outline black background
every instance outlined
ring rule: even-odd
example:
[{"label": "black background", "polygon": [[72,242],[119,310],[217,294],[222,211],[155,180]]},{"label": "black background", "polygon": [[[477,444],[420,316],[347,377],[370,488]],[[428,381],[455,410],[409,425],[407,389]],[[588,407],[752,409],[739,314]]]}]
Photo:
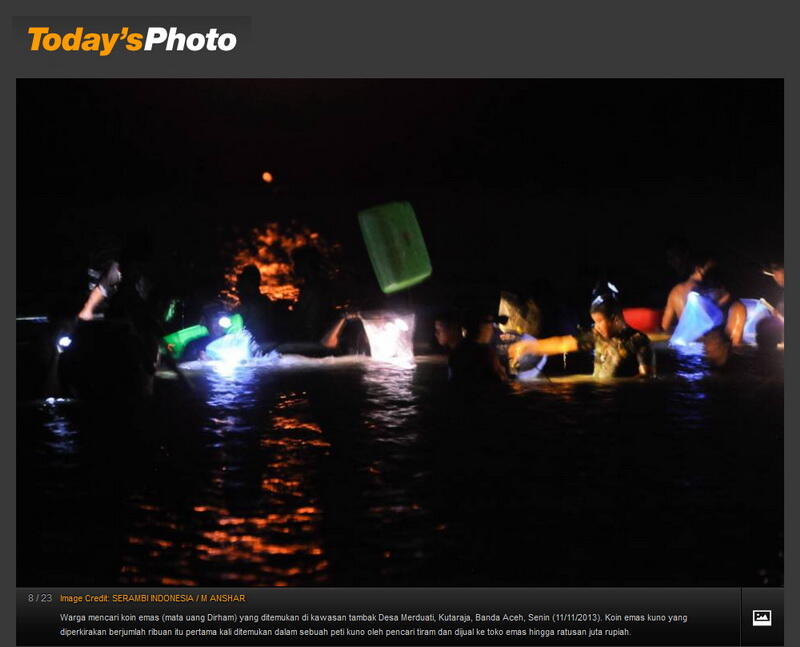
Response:
[{"label": "black background", "polygon": [[[372,277],[354,214],[370,204],[409,199],[415,207],[432,258],[434,279],[417,291],[422,301],[437,302],[464,294],[491,302],[501,288],[523,289],[544,278],[562,299],[582,309],[593,283],[605,274],[621,288],[626,305],[661,306],[670,284],[681,278],[667,263],[666,250],[677,242],[714,251],[738,271],[739,289],[757,296],[766,288],[759,265],[783,253],[783,84],[781,80],[628,79],[560,80],[67,80],[18,80],[18,313],[31,314],[83,286],[88,257],[100,246],[143,227],[155,234],[160,248],[181,255],[194,281],[211,294],[219,289],[232,242],[239,233],[272,220],[296,220],[343,244],[344,262],[354,277]],[[359,289],[366,299],[379,297],[370,278]],[[266,169],[276,178],[269,186],[260,180]]]}]

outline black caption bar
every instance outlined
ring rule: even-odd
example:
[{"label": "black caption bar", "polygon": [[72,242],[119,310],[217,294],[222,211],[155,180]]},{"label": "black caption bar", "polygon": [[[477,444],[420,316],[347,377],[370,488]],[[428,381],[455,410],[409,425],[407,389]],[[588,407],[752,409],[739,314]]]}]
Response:
[{"label": "black caption bar", "polygon": [[17,589],[18,645],[255,645],[682,645],[783,645],[783,589],[693,588],[546,588],[395,588],[341,588],[245,589],[193,588],[49,589]]}]

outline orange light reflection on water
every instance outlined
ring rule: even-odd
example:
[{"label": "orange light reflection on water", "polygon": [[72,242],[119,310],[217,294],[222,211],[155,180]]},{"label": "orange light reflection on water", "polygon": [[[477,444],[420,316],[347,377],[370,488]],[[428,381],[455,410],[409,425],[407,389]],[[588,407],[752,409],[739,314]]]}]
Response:
[{"label": "orange light reflection on water", "polygon": [[[127,538],[133,552],[121,569],[122,583],[191,586],[221,581],[250,585],[292,586],[300,584],[321,584],[327,580],[328,563],[322,543],[320,527],[323,513],[312,482],[307,475],[314,472],[313,463],[330,445],[324,438],[323,429],[311,417],[310,404],[303,393],[285,393],[278,397],[270,417],[270,424],[262,434],[259,444],[264,461],[260,469],[260,488],[264,498],[228,505],[225,492],[231,478],[238,478],[236,471],[230,472],[222,452],[219,462],[208,475],[208,490],[201,494],[210,502],[199,502],[191,507],[192,514],[188,523],[180,528],[160,517],[167,516],[163,507],[150,502],[139,504],[147,534],[132,534]],[[160,518],[155,528],[150,520]]]},{"label": "orange light reflection on water", "polygon": [[281,394],[274,407],[275,411],[270,418],[270,429],[261,439],[260,444],[270,459],[263,469],[261,488],[269,496],[267,504],[272,510],[262,515],[234,515],[225,507],[203,505],[195,506],[195,511],[203,515],[207,530],[201,533],[202,539],[195,548],[196,559],[205,562],[248,565],[248,569],[257,567],[262,578],[248,581],[262,581],[265,576],[272,586],[295,585],[296,581],[317,583],[324,581],[328,563],[324,557],[319,528],[323,511],[317,506],[306,503],[316,498],[306,477],[309,448],[326,447],[330,444],[319,437],[324,431],[309,415],[309,403],[302,393]]}]

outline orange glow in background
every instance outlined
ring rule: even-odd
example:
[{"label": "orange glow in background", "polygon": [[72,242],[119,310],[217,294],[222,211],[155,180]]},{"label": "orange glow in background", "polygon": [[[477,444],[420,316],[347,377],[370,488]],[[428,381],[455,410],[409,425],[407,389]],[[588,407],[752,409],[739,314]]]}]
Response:
[{"label": "orange glow in background", "polygon": [[318,233],[305,226],[299,225],[284,226],[274,221],[261,227],[254,228],[249,235],[238,240],[229,270],[225,273],[226,287],[220,294],[230,306],[235,306],[240,302],[235,288],[238,275],[247,265],[255,265],[259,269],[261,277],[260,292],[273,300],[285,300],[296,303],[300,294],[300,286],[294,276],[291,260],[291,252],[299,247],[312,246],[318,250],[326,264],[334,267],[333,261],[340,248],[339,244],[326,243]]}]

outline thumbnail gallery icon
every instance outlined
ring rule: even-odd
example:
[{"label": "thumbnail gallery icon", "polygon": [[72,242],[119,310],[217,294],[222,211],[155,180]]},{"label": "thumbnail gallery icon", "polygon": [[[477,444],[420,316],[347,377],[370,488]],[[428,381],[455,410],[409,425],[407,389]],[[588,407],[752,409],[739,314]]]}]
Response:
[{"label": "thumbnail gallery icon", "polygon": [[753,620],[752,622],[753,626],[772,626],[772,610],[753,610]]}]

